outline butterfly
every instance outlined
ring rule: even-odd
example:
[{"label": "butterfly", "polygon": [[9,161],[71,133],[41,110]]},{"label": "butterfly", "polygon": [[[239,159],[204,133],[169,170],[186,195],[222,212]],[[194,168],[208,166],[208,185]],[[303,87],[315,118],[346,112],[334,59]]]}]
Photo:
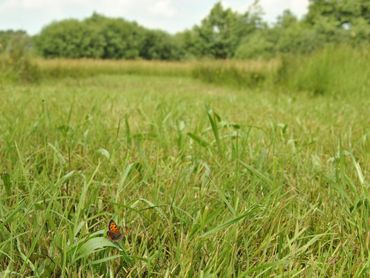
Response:
[{"label": "butterfly", "polygon": [[108,228],[107,235],[109,239],[113,241],[117,241],[123,239],[123,235],[120,230],[116,223],[112,220],[111,219],[108,225]]}]

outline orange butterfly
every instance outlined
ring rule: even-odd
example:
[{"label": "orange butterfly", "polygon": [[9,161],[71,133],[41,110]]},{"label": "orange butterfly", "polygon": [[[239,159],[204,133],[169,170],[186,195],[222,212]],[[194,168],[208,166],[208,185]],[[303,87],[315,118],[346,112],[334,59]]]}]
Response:
[{"label": "orange butterfly", "polygon": [[113,241],[117,241],[123,239],[123,235],[120,230],[116,223],[112,220],[111,219],[108,225],[108,228],[107,235],[109,239]]}]

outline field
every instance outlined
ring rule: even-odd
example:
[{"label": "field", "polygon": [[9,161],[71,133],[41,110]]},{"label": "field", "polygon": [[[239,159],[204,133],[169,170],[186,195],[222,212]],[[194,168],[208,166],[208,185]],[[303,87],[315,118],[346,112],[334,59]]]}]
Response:
[{"label": "field", "polygon": [[[48,76],[37,83],[2,83],[0,93],[0,276],[83,277],[103,276],[112,277],[366,277],[370,270],[370,215],[369,180],[370,160],[369,123],[370,102],[368,83],[353,82],[355,87],[342,87],[340,78],[317,91],[297,87],[295,82],[274,83],[271,72],[277,72],[280,62],[252,66],[244,71],[253,73],[246,84],[234,80],[235,70],[223,72],[224,64],[193,69],[193,64],[144,62],[102,62],[100,67],[92,61],[39,61],[42,76]],[[123,241],[112,242],[106,238],[107,226],[111,218],[126,231]],[[211,78],[216,71],[218,75],[217,83]],[[280,78],[292,73],[288,71],[280,74]],[[340,92],[343,88],[350,90],[346,93]]]}]

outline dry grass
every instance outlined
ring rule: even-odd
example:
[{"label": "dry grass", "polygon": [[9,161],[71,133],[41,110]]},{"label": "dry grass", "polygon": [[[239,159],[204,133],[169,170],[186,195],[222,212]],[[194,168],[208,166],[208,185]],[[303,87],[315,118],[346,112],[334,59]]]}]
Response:
[{"label": "dry grass", "polygon": [[35,62],[40,68],[44,76],[49,77],[88,77],[94,75],[98,75],[105,74],[109,75],[116,74],[134,74],[138,75],[169,76],[176,76],[178,77],[191,76],[194,71],[200,67],[208,68],[212,70],[216,70],[220,68],[233,68],[242,72],[273,72],[280,66],[280,60],[261,61],[257,60],[245,61],[234,61],[230,60],[220,61],[212,61],[208,60],[194,61],[171,62],[159,61],[149,61],[137,60],[133,61],[123,60],[104,60],[82,59],[77,60],[63,59],[55,59],[51,60],[39,59]]}]

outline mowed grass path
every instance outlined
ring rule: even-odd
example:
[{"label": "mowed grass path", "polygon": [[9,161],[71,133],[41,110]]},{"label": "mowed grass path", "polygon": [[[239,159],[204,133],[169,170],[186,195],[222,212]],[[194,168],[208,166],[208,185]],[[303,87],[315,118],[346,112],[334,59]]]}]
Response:
[{"label": "mowed grass path", "polygon": [[[370,163],[369,124],[369,99],[356,98],[354,94],[335,97],[322,96],[314,97],[300,93],[236,90],[208,85],[189,78],[156,76],[123,76],[96,76],[92,78],[54,80],[31,86],[3,86],[0,90],[0,238],[0,276],[85,277],[99,276],[166,277],[274,277],[278,275],[304,277],[366,277],[370,269],[370,227],[369,169]],[[127,228],[127,235],[122,242],[113,243],[105,239],[107,224],[110,219]]]}]

